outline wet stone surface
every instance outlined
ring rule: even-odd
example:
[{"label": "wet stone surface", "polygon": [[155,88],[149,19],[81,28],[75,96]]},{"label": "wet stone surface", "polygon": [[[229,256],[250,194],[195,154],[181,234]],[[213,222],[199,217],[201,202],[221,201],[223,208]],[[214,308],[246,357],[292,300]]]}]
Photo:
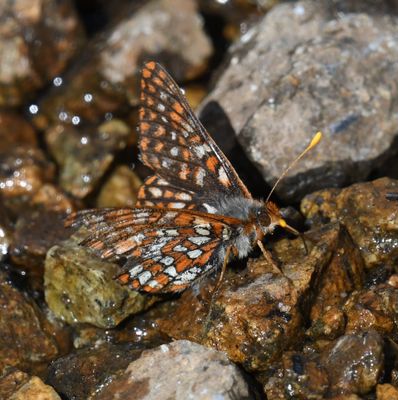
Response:
[{"label": "wet stone surface", "polygon": [[114,159],[116,152],[124,149],[128,141],[131,130],[124,122],[115,119],[104,123],[97,127],[93,127],[85,129],[80,129],[70,126],[57,125],[53,127],[46,132],[46,142],[51,153],[60,167],[60,186],[67,192],[78,198],[82,198],[89,194],[96,186]]},{"label": "wet stone surface", "polygon": [[327,221],[338,221],[344,224],[354,241],[360,249],[366,268],[371,269],[381,264],[394,265],[398,258],[398,215],[396,203],[386,199],[386,193],[396,191],[398,187],[398,181],[386,178],[382,178],[371,182],[356,184],[344,189],[330,189],[313,193],[305,197],[301,205],[301,210],[312,226],[319,225]]},{"label": "wet stone surface", "polygon": [[154,58],[162,61],[177,80],[191,79],[204,70],[212,51],[212,44],[203,29],[203,22],[197,11],[194,0],[153,0],[145,3],[139,8],[135,5],[124,11],[123,18],[116,19],[116,23],[89,45],[85,60],[78,65],[61,86],[56,88],[44,98],[39,107],[40,112],[35,117],[36,124],[43,129],[50,124],[59,122],[61,116],[62,120],[69,123],[76,117],[83,121],[97,122],[114,112],[121,112],[129,103],[138,105],[137,82],[138,72],[143,61]]},{"label": "wet stone surface", "polygon": [[267,182],[272,185],[295,158],[316,131],[322,130],[324,134],[323,143],[295,167],[277,188],[276,193],[285,200],[300,199],[303,195],[320,188],[345,185],[366,178],[370,171],[391,153],[397,131],[397,88],[389,84],[397,74],[398,41],[396,17],[388,15],[357,13],[338,13],[338,7],[334,9],[329,1],[304,1],[278,5],[267,14],[262,21],[251,28],[231,47],[228,64],[201,108],[206,127],[216,136],[222,132],[224,139],[235,134],[247,155],[257,167]]},{"label": "wet stone surface", "polygon": [[2,61],[0,68],[0,106],[15,106],[23,103],[53,78],[62,73],[70,60],[80,49],[84,41],[83,27],[78,19],[71,1],[37,0],[32,1],[21,0],[14,2],[7,2],[3,4],[0,20],[0,57]]},{"label": "wet stone surface", "polygon": [[162,393],[163,398],[172,398],[178,400],[182,400],[190,398],[199,399],[221,398],[226,399],[254,399],[255,397],[250,394],[248,385],[238,368],[228,360],[224,353],[213,350],[188,341],[177,341],[167,345],[163,345],[155,349],[145,351],[140,358],[133,362],[115,379],[95,394],[90,396],[89,400],[103,400],[113,398],[122,398],[130,399],[134,392],[134,399],[143,399],[148,400],[160,398],[158,393]]},{"label": "wet stone surface", "polygon": [[100,259],[88,250],[77,245],[76,239],[71,239],[51,248],[47,253],[45,264],[44,281],[46,302],[57,317],[71,324],[86,322],[98,327],[107,328],[114,327],[129,315],[142,311],[156,300],[156,296],[148,297],[119,285],[114,279],[121,268],[117,265]]},{"label": "wet stone surface", "polygon": [[44,316],[35,304],[16,289],[9,283],[5,274],[0,273],[0,306],[1,310],[0,317],[0,373],[7,366],[15,366],[25,369],[32,369],[35,364],[48,362],[56,357],[58,353],[57,346],[53,338],[50,334],[43,330],[42,322]]},{"label": "wet stone surface", "polygon": [[133,344],[116,345],[108,343],[100,343],[92,347],[88,347],[78,350],[58,359],[51,364],[48,370],[47,377],[47,383],[54,387],[56,391],[67,398],[76,399],[87,399],[90,394],[99,391],[104,384],[110,382],[126,369],[129,364],[140,356],[142,351]]}]

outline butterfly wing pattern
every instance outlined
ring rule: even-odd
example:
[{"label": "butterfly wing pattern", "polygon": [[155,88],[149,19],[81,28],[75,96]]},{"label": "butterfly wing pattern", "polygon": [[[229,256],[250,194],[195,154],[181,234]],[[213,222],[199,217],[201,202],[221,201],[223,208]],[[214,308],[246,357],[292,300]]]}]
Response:
[{"label": "butterfly wing pattern", "polygon": [[220,199],[233,196],[251,199],[251,195],[229,162],[195,116],[176,83],[160,65],[151,61],[143,67],[141,85],[141,108],[139,114],[139,145],[142,162],[154,171],[154,175],[149,177],[140,189],[136,209],[100,209],[84,210],[69,216],[65,225],[74,227],[85,226],[90,234],[80,244],[94,250],[103,259],[124,259],[124,265],[118,279],[121,284],[129,284],[132,288],[146,292],[177,292],[183,290],[199,277],[217,268],[223,263],[226,251],[232,239],[243,223],[239,218],[219,215]]},{"label": "butterfly wing pattern", "polygon": [[102,259],[126,259],[123,270],[118,277],[120,284],[130,284],[133,289],[149,292],[177,292],[183,290],[199,277],[214,269],[223,261],[225,244],[230,240],[236,225],[241,224],[238,219],[215,216],[195,212],[175,210],[164,208],[148,208],[120,209],[107,208],[82,211],[68,220],[71,225],[76,226],[85,225],[92,233],[80,244],[95,250]]},{"label": "butterfly wing pattern", "polygon": [[252,199],[251,195],[228,160],[217,146],[193,112],[178,86],[162,66],[154,62],[148,62],[142,70],[141,87],[141,106],[139,114],[139,144],[142,162],[155,172],[154,176],[149,177],[139,191],[137,206],[150,206],[192,209],[212,213],[218,213],[220,200],[226,197],[241,197]]}]

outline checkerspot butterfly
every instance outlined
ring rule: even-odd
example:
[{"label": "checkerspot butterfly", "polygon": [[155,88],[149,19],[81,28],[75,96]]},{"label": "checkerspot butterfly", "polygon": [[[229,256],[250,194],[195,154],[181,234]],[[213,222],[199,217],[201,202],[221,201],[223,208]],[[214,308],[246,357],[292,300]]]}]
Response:
[{"label": "checkerspot butterfly", "polygon": [[139,147],[142,162],[154,171],[139,190],[136,208],[111,208],[84,210],[70,215],[66,221],[66,226],[86,226],[90,235],[79,244],[92,248],[104,259],[124,259],[125,263],[118,279],[121,284],[128,284],[134,289],[146,292],[161,293],[182,291],[198,278],[223,266],[223,271],[231,256],[242,258],[246,256],[256,243],[264,250],[261,243],[264,236],[271,233],[277,225],[288,228],[276,205],[268,201],[262,202],[254,200],[230,163],[204,128],[188,104],[181,90],[163,67],[154,62],[148,62],[143,66],[141,84],[141,107],[139,113]]}]

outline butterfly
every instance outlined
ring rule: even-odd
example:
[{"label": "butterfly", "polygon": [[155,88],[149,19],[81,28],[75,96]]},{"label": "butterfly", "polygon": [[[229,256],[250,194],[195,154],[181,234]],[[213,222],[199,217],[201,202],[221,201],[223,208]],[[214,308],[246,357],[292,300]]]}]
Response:
[{"label": "butterfly", "polygon": [[265,235],[271,234],[278,225],[297,232],[286,224],[277,206],[268,200],[264,202],[254,199],[235,171],[233,167],[195,115],[179,87],[162,66],[151,60],[143,66],[141,78],[141,106],[139,112],[139,148],[141,161],[154,171],[154,175],[147,178],[139,190],[136,208],[111,208],[83,210],[70,215],[66,221],[66,226],[78,227],[85,226],[90,233],[80,244],[94,250],[103,259],[123,260],[124,264],[120,273],[116,278],[121,284],[128,284],[133,289],[145,292],[158,293],[180,292],[188,287],[196,280],[222,267],[223,272],[231,257],[245,258],[256,244],[265,252],[261,242]]}]

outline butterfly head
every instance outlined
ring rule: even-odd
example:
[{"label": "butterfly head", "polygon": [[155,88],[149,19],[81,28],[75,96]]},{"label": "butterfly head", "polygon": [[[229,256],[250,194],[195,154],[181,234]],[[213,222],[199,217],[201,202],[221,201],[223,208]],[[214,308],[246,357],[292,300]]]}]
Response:
[{"label": "butterfly head", "polygon": [[257,210],[257,214],[256,216],[258,225],[260,226],[262,231],[265,235],[273,232],[278,225],[285,229],[297,235],[299,235],[298,231],[288,225],[284,219],[278,207],[273,203],[267,200],[262,207]]}]

